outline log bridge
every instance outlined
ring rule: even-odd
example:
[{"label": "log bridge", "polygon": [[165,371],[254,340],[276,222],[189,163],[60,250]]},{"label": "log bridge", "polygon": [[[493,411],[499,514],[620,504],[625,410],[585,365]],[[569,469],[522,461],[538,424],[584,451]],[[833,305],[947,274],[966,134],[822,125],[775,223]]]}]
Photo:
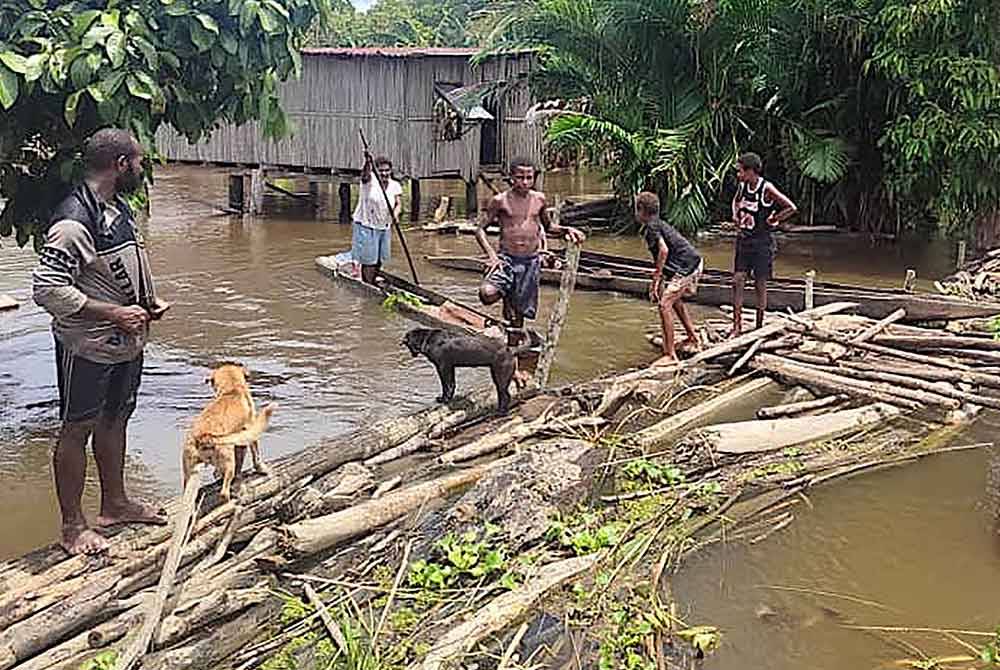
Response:
[{"label": "log bridge", "polygon": [[[950,426],[969,420],[981,407],[1000,408],[999,343],[987,338],[898,325],[901,315],[877,322],[850,314],[852,304],[841,303],[774,318],[761,329],[711,346],[672,367],[647,367],[558,388],[531,387],[518,395],[513,417],[496,417],[493,389],[382,422],[276,462],[272,476],[248,476],[239,481],[234,502],[220,506],[215,484],[189,487],[184,497],[166,505],[174,524],[167,528],[129,527],[114,533],[110,552],[95,557],[69,557],[52,545],[0,564],[0,670],[77,670],[83,663],[101,658],[97,668],[257,668],[279,654],[352,653],[349,631],[362,636],[367,649],[411,668],[442,669],[457,659],[489,652],[494,658],[524,656],[524,625],[541,611],[547,595],[570,581],[588,585],[599,566],[613,582],[651,562],[641,560],[649,551],[662,552],[653,578],[659,592],[661,576],[697,549],[722,538],[754,542],[787,525],[804,490],[841,477],[956,449],[942,446]],[[413,609],[416,591],[409,577],[417,564],[435,560],[435,542],[471,532],[505,539],[510,567],[522,576],[504,588],[492,572],[419,613]],[[600,545],[574,554],[566,545],[551,544],[550,521],[563,504],[591,504],[593,513],[611,524],[627,513],[632,520],[614,546]],[[668,626],[654,632],[641,652],[655,658],[683,647],[684,631]],[[632,486],[594,501],[591,477],[633,478]],[[761,418],[718,422],[734,402],[756,399]],[[303,610],[295,617],[274,593],[296,594]],[[869,432],[894,431],[895,438],[858,445]],[[654,502],[647,516],[624,506],[642,498]],[[780,397],[780,382],[808,389]],[[524,565],[518,552],[547,547]],[[668,465],[679,473],[670,480],[658,473]],[[416,626],[403,626],[404,617],[419,616]],[[371,578],[380,565],[386,580]]]}]

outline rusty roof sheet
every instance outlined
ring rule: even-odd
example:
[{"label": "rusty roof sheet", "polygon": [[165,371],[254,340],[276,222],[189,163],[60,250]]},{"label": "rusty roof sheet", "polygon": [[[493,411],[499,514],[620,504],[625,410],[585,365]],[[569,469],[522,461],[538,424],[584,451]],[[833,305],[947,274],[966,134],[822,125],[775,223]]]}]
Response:
[{"label": "rusty roof sheet", "polygon": [[396,58],[419,57],[461,57],[468,58],[476,54],[479,50],[474,48],[420,47],[372,47],[354,48],[332,47],[313,47],[302,49],[302,54],[338,57],[381,57]]}]

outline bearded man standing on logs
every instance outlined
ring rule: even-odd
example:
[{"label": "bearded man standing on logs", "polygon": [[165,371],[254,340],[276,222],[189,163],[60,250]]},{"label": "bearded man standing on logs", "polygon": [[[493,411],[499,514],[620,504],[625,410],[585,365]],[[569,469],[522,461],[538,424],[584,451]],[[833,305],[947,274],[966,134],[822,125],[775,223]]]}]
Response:
[{"label": "bearded man standing on logs", "polygon": [[85,178],[55,207],[33,279],[34,301],[52,315],[62,425],[53,457],[55,484],[62,518],[61,545],[70,554],[95,554],[108,548],[108,541],[89,527],[81,506],[87,466],[85,449],[91,436],[101,484],[101,508],[95,524],[101,528],[124,523],[166,523],[162,510],[128,498],[123,485],[127,422],[135,408],[150,320],[159,319],[169,306],[156,298],[143,241],[130,208],[120,196],[140,188],[143,178],[143,149],[128,131],[107,127],[93,134],[84,146]]},{"label": "bearded man standing on logs", "polygon": [[773,185],[761,176],[762,168],[761,158],[756,153],[745,153],[738,159],[737,168],[738,189],[732,204],[733,219],[737,227],[732,291],[734,312],[731,337],[739,336],[742,332],[743,291],[748,273],[754,278],[756,294],[756,329],[762,326],[767,304],[767,282],[772,277],[774,253],[773,230],[797,212],[797,206]]}]

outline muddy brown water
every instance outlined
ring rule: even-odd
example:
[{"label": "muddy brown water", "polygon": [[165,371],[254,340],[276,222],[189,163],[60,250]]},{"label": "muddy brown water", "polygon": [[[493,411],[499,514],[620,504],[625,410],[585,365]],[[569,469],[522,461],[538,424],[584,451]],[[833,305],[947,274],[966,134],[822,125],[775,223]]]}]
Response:
[{"label": "muddy brown water", "polygon": [[[348,249],[351,229],[271,198],[269,216],[251,221],[216,215],[209,204],[225,202],[225,173],[204,168],[174,166],[158,171],[149,221],[143,226],[160,292],[174,307],[154,329],[137,411],[129,427],[128,480],[138,494],[161,499],[179,492],[179,446],[185,426],[208,398],[207,371],[222,360],[239,360],[251,368],[256,396],[281,406],[262,447],[272,460],[378,420],[418,409],[438,394],[437,376],[426,362],[409,358],[398,342],[413,324],[317,273],[313,257]],[[815,494],[813,510],[800,511],[796,523],[766,543],[709,551],[679,576],[676,589],[698,616],[726,629],[725,641],[711,668],[868,668],[885,658],[884,647],[818,619],[807,598],[753,588],[755,584],[781,584],[859,593],[901,609],[898,617],[873,612],[866,622],[988,627],[1000,622],[1000,556],[989,519],[985,453],[961,453],[851,481]],[[22,308],[0,316],[0,558],[16,555],[53,539],[59,526],[48,457],[58,424],[52,344],[48,317],[30,302],[30,274],[36,256],[5,241],[0,251],[0,290],[22,301]],[[643,333],[657,324],[653,307],[631,297],[577,292],[554,368],[554,382],[579,379],[654,359]],[[858,239],[827,238],[782,243],[776,271],[791,276],[815,268],[822,279],[866,285],[898,286],[907,267],[915,267],[922,279],[944,275],[953,263],[951,245],[925,243],[872,247]],[[457,298],[475,301],[476,276],[441,270],[419,260],[425,254],[477,252],[470,236],[435,236],[413,231],[407,236],[423,283]],[[550,193],[568,195],[606,190],[594,176],[549,174],[545,186]],[[589,247],[619,254],[646,255],[639,237],[593,238]],[[732,243],[715,241],[700,245],[710,267],[729,267]],[[428,207],[442,192],[461,200],[461,188],[434,182],[424,189]],[[980,421],[963,440],[992,440],[993,423]],[[92,514],[98,501],[94,464],[84,498]],[[486,374],[459,372],[459,389],[488,382]],[[754,612],[763,603],[781,614],[777,621],[759,619]],[[396,242],[391,270],[408,274]],[[543,288],[542,315],[546,315],[555,291]],[[718,310],[696,307],[695,318],[718,317]]]}]

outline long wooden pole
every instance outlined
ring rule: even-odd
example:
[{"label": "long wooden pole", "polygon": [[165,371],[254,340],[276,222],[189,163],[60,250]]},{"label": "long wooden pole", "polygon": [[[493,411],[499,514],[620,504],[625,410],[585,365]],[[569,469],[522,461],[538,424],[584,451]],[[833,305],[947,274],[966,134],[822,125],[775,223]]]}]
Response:
[{"label": "long wooden pole", "polygon": [[[379,183],[380,188],[383,194],[387,206],[392,219],[393,224],[398,236],[413,278],[414,285],[420,285],[412,258],[392,203],[390,201],[385,188]],[[366,154],[370,155],[370,149],[363,131],[360,127],[359,132]],[[377,175],[373,175],[375,179],[379,179]]]},{"label": "long wooden pole", "polygon": [[566,259],[561,280],[560,291],[550,319],[547,334],[535,373],[535,383],[540,387],[544,388],[547,384],[552,365],[554,361],[557,346],[568,311],[571,296],[574,290],[580,258],[581,246],[575,242],[568,242],[566,249]]}]

